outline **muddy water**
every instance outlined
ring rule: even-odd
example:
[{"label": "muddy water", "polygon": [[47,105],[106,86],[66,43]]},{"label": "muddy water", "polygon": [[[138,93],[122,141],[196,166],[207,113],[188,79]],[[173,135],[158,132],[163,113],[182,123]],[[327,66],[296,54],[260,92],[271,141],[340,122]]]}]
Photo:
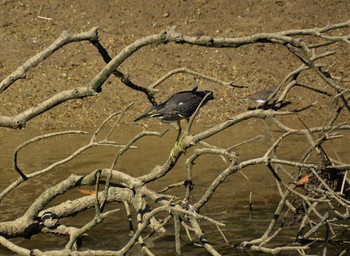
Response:
[{"label": "muddy water", "polygon": [[[225,243],[216,227],[202,220],[201,224],[209,240],[223,255],[258,255],[251,252],[245,252],[235,249],[233,245],[242,241],[257,238],[262,234],[272,217],[279,198],[273,177],[265,166],[259,165],[243,170],[245,177],[240,173],[231,176],[220,187],[210,202],[200,212],[226,224],[222,230],[229,242],[229,246]],[[51,185],[61,181],[72,173],[81,175],[89,173],[98,168],[110,167],[117,149],[108,147],[97,147],[87,151],[70,162],[53,170],[49,173],[26,182],[2,201],[0,207],[1,220],[9,220],[22,215],[26,209],[36,197]],[[29,146],[19,153],[19,166],[28,174],[44,167],[69,155],[77,149],[89,142],[91,134],[86,135],[67,135],[39,142]],[[131,175],[138,176],[148,172],[157,164],[163,163],[167,157],[176,137],[176,132],[172,129],[161,138],[155,137],[145,138],[136,143],[137,149],[130,150],[121,157],[117,164],[117,168]],[[236,148],[241,161],[257,156],[261,156],[270,144],[264,123],[260,121],[251,126],[239,125],[208,140],[212,144],[222,147],[228,147],[262,134],[260,139],[250,143]],[[107,220],[84,240],[83,248],[104,249],[117,249],[123,246],[128,239],[128,228],[122,204],[110,207],[119,207],[122,211]],[[14,131],[2,130],[0,136],[1,153],[0,158],[0,190],[6,187],[18,177],[12,166],[12,155],[15,147],[27,140],[38,135],[45,134],[41,131],[26,129],[22,131]],[[220,157],[214,156],[209,156],[205,158],[199,158],[194,168],[193,179],[195,185],[194,194],[194,200],[198,200],[214,178],[225,169],[226,165]],[[46,249],[51,248],[62,248],[68,240],[63,237],[59,238],[48,235],[37,235],[30,240],[20,239],[13,240],[20,245],[30,248]],[[187,179],[187,174],[184,162],[193,153],[192,148],[180,160],[177,166],[165,177],[149,185],[152,189],[160,189],[168,185]],[[295,137],[285,142],[279,151],[280,157],[292,160],[298,160],[308,146],[304,138],[300,137]],[[154,241],[148,239],[147,243],[156,255],[174,254],[174,237],[169,226],[169,232]],[[122,144],[126,143],[140,131],[140,126],[126,129],[119,128],[113,134],[111,139]],[[68,218],[60,221],[64,224],[82,225],[93,217],[95,211],[91,210],[80,214],[75,218]],[[350,157],[348,153],[349,137],[334,142],[339,156],[345,162],[350,162]],[[204,250],[194,246],[183,233],[183,255],[204,255]],[[81,196],[78,191],[74,190],[56,199],[53,204]],[[293,241],[295,230],[291,229],[281,235],[277,242]],[[182,197],[185,192],[183,187],[171,189],[170,193]],[[249,197],[252,193],[253,212],[249,215]],[[0,246],[0,255],[7,255],[11,253]],[[167,129],[166,125],[155,128],[159,131]],[[279,132],[273,132],[274,136],[278,136]]]}]

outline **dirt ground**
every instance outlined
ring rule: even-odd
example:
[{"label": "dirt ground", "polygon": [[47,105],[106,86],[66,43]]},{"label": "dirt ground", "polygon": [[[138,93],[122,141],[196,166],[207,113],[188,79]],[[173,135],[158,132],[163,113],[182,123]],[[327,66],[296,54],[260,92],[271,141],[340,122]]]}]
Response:
[{"label": "dirt ground", "polygon": [[[126,46],[141,37],[156,33],[173,26],[177,26],[177,30],[186,35],[203,35],[222,37],[239,37],[262,32],[274,32],[293,29],[308,28],[325,26],[328,22],[335,23],[344,22],[349,19],[350,5],[348,0],[339,1],[329,0],[292,1],[282,0],[227,0],[163,1],[155,0],[141,1],[93,0],[75,1],[50,0],[45,2],[36,0],[19,1],[4,0],[0,2],[0,42],[1,47],[0,64],[0,79],[6,77],[29,58],[49,45],[65,30],[74,33],[90,30],[94,25],[99,27],[100,40],[113,57]],[[195,84],[201,88],[214,91],[216,99],[202,109],[201,118],[205,117],[212,122],[218,122],[246,110],[248,104],[237,99],[255,91],[278,84],[287,74],[300,65],[299,61],[281,46],[263,44],[246,46],[235,49],[215,49],[184,45],[169,44],[147,47],[140,50],[122,65],[120,70],[126,73],[134,83],[148,86],[172,69],[183,67],[225,81],[240,79],[237,83],[249,87],[244,89],[232,89],[188,75],[176,75],[161,85],[157,100],[162,101],[174,92],[191,89]],[[87,84],[104,66],[104,62],[94,47],[85,42],[71,44],[63,48],[30,72],[25,80],[18,81],[0,95],[1,115],[14,115],[61,91]],[[97,97],[67,102],[28,122],[27,126],[51,129],[74,127],[95,127],[106,117],[115,111],[119,111],[131,102],[136,102],[123,120],[124,124],[130,124],[133,119],[148,108],[149,104],[143,94],[127,88],[115,77],[110,77],[103,87],[102,93]],[[289,98],[296,106],[313,101],[314,94],[309,92],[294,90]],[[345,76],[349,67],[349,46],[342,46],[345,53],[338,58],[335,72]],[[325,109],[327,105],[320,104],[318,111]]]},{"label": "dirt ground", "polygon": [[[98,1],[88,0],[50,0],[46,1],[32,0],[0,0],[0,81],[9,75],[30,58],[47,47],[59,37],[64,30],[74,33],[86,31],[98,26],[100,41],[112,57],[139,38],[160,32],[176,25],[178,32],[191,36],[206,35],[214,37],[242,37],[264,32],[275,32],[296,29],[320,27],[349,20],[350,0],[183,0],[102,0]],[[292,71],[300,66],[301,62],[283,46],[259,43],[231,49],[219,49],[169,43],[165,45],[154,45],[143,48],[121,65],[120,69],[136,84],[148,86],[167,73],[177,68],[185,68],[227,82],[233,81],[248,88],[231,88],[186,74],[177,74],[160,85],[156,100],[162,102],[175,92],[192,89],[197,84],[200,90],[210,90],[214,92],[215,99],[202,108],[200,115],[196,120],[197,128],[207,127],[247,110],[252,104],[238,99],[254,92],[277,85]],[[129,103],[135,102],[120,123],[129,130],[130,126],[138,126],[132,121],[151,106],[144,94],[126,87],[118,78],[111,76],[102,87],[102,91],[98,96],[66,102],[29,121],[25,129],[19,131],[0,127],[0,151],[2,156],[2,173],[16,175],[12,168],[12,152],[24,139],[19,135],[31,131],[42,134],[49,130],[79,129],[90,130],[99,126],[102,121],[115,111],[122,111]],[[105,65],[97,49],[87,42],[66,45],[28,73],[25,79],[17,81],[0,95],[0,116],[13,116],[62,91],[87,85]],[[321,124],[331,99],[299,87],[292,89],[286,100],[293,102],[285,109],[296,109],[317,101],[317,107],[299,115],[307,124],[310,119],[315,124]],[[332,75],[349,79],[350,61],[350,45],[338,43],[328,49],[337,51],[336,55],[324,61],[326,65],[336,64],[332,70]],[[155,142],[143,157],[135,154],[131,158],[132,168],[143,171],[155,162],[153,155],[160,155],[165,152],[154,152]],[[321,89],[332,91],[316,76],[308,73],[300,80]],[[263,180],[252,175],[252,180],[260,184],[250,183],[262,197],[267,193],[272,197]],[[44,164],[36,159],[42,152],[28,153],[28,166],[33,169]],[[243,136],[236,130],[221,137],[222,142],[228,140],[226,136]],[[64,142],[52,149],[60,151],[74,152],[65,148]],[[164,125],[156,120],[145,120],[149,126]],[[288,156],[294,157],[295,151],[286,147]],[[101,169],[100,155],[94,155],[97,164]],[[258,129],[249,123],[241,129]],[[226,195],[230,196],[232,183],[228,183]],[[6,176],[2,176],[3,182],[11,179]],[[257,143],[256,151],[264,149]],[[87,161],[88,169],[93,169],[92,165]],[[270,199],[265,196],[262,204]],[[23,201],[27,198],[18,193]],[[170,143],[174,146],[174,135]],[[233,185],[239,191],[241,186]],[[259,168],[256,173],[263,175]],[[47,152],[51,158],[51,148]],[[341,86],[349,86],[348,82]],[[250,157],[248,149],[246,155]]]}]

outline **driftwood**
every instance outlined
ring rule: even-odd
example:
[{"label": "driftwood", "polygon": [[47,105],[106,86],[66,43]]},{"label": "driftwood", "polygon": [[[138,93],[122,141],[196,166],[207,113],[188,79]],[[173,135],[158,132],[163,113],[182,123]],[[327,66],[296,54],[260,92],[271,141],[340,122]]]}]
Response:
[{"label": "driftwood", "polygon": [[[185,68],[173,70],[159,79],[148,87],[135,84],[124,74],[118,70],[119,66],[142,47],[154,44],[167,43],[190,44],[204,47],[233,48],[260,43],[278,44],[284,47],[300,61],[300,66],[286,75],[263,105],[253,110],[240,113],[197,133],[192,133],[194,114],[165,160],[152,168],[145,175],[134,177],[117,169],[117,163],[124,153],[133,149],[136,142],[150,136],[162,136],[167,132],[143,131],[135,135],[126,145],[121,145],[110,139],[116,126],[132,105],[127,106],[122,112],[111,114],[92,135],[90,141],[67,157],[45,168],[28,174],[19,167],[17,154],[20,150],[32,143],[55,136],[86,133],[82,131],[69,131],[43,135],[25,142],[16,148],[13,158],[14,169],[18,172],[19,177],[0,193],[0,202],[16,190],[20,184],[49,172],[59,165],[63,165],[91,147],[113,147],[118,148],[110,168],[91,169],[87,175],[72,175],[44,191],[18,219],[0,222],[0,244],[17,254],[26,255],[124,255],[138,244],[145,255],[153,255],[152,250],[147,244],[147,239],[156,233],[163,234],[168,226],[173,225],[175,240],[174,252],[181,255],[182,229],[190,240],[200,244],[210,255],[221,255],[205,236],[200,220],[209,222],[214,228],[218,228],[227,242],[221,227],[226,225],[207,216],[201,210],[212,198],[218,188],[230,176],[244,171],[246,167],[262,164],[266,165],[275,179],[281,198],[269,225],[261,237],[250,241],[243,241],[238,247],[274,254],[285,251],[295,251],[302,255],[313,251],[313,243],[320,242],[324,243],[324,256],[330,242],[350,242],[349,239],[337,241],[337,237],[344,232],[349,233],[350,225],[343,220],[349,220],[350,200],[350,183],[347,174],[350,164],[331,158],[324,149],[325,144],[332,144],[333,139],[345,139],[341,132],[350,130],[350,126],[339,118],[341,112],[349,117],[349,89],[344,86],[348,81],[333,75],[328,66],[320,62],[337,53],[326,48],[336,43],[349,44],[350,34],[336,32],[350,28],[350,21],[343,23],[330,25],[320,28],[294,30],[272,33],[265,33],[239,38],[215,38],[207,36],[194,37],[181,34],[175,28],[139,39],[129,45],[112,59],[100,42],[96,28],[76,35],[65,32],[51,45],[26,62],[0,83],[0,92],[3,92],[19,79],[24,79],[27,72],[49,57],[57,50],[72,42],[90,41],[98,50],[107,65],[86,86],[60,92],[15,116],[0,116],[0,127],[24,128],[28,121],[62,103],[74,99],[94,96],[101,92],[101,88],[108,77],[113,74],[131,89],[142,92],[152,104],[156,104],[156,88],[168,78],[179,73],[187,73],[228,87],[239,87],[235,81],[226,82]],[[242,122],[248,122],[253,119],[264,119],[274,124],[283,134],[277,138],[271,139],[271,147],[262,155],[241,162],[235,150],[241,145],[252,141],[243,141],[229,148],[223,148],[208,144],[205,140]],[[117,201],[125,210],[129,220],[130,239],[123,247],[112,250],[78,250],[80,241],[94,227],[113,214],[124,212],[118,208],[106,210],[105,205]],[[280,116],[297,116],[299,112],[312,111],[317,103],[305,104],[302,108],[285,110],[289,91],[293,88],[301,87],[329,97],[330,101],[322,126],[309,127],[300,119],[303,129],[292,129],[280,120]],[[193,165],[209,154],[217,155],[225,161],[226,165],[198,199],[194,203],[190,199],[194,189],[192,173]],[[20,247],[10,240],[16,237],[29,237],[39,233],[53,233],[70,237],[64,248],[45,251]],[[177,184],[170,184],[159,192],[149,189],[150,184],[171,172],[181,156],[191,147],[195,148],[193,154],[186,157],[187,179]],[[294,136],[302,136],[309,147],[299,162],[278,157],[278,149],[286,139]],[[284,226],[278,226],[284,213],[283,220],[292,217],[291,225],[298,225],[299,230],[295,237],[296,243],[272,247],[268,244],[283,231]],[[49,202],[74,188],[95,185],[95,191],[89,195],[48,207]],[[95,216],[81,228],[64,226],[58,221],[91,208],[95,208]],[[307,84],[298,78],[305,72],[310,72],[327,86],[327,91],[314,84]],[[97,140],[101,128],[114,119],[119,117],[105,139]],[[177,198],[171,192],[171,188],[182,186],[186,195],[182,198]],[[135,209],[137,224],[132,223],[130,207]],[[317,155],[320,163],[309,162],[310,157]],[[293,167],[295,173],[285,170],[286,166]],[[349,252],[345,248],[341,255]],[[338,103],[336,110],[331,107]],[[311,39],[306,42],[305,37]]]}]

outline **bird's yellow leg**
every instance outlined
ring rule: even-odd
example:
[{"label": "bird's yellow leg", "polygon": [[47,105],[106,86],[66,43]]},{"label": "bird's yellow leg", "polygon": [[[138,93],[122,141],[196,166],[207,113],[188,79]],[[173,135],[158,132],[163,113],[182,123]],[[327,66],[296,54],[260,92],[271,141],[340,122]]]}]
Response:
[{"label": "bird's yellow leg", "polygon": [[180,120],[177,121],[178,127],[178,133],[175,145],[175,147],[179,148],[181,152],[186,153],[185,149],[183,149],[180,143],[183,137],[182,131],[181,122]]},{"label": "bird's yellow leg", "polygon": [[172,161],[175,161],[174,152],[175,149],[178,149],[180,152],[185,153],[186,153],[185,149],[183,149],[180,143],[183,137],[181,123],[179,119],[177,122],[178,130],[178,132],[175,144],[173,149],[171,153],[170,152],[170,157]]},{"label": "bird's yellow leg", "polygon": [[178,130],[178,132],[176,140],[176,145],[177,145],[180,139],[182,131],[181,122],[180,120],[177,120]]}]

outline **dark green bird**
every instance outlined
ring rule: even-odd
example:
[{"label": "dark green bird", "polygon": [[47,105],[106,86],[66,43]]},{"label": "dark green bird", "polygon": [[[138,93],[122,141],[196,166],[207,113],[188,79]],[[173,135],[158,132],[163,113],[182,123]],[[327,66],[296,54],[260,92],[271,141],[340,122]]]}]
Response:
[{"label": "dark green bird", "polygon": [[160,104],[153,106],[144,114],[134,120],[133,122],[139,121],[141,119],[148,117],[154,117],[159,119],[164,122],[169,122],[178,121],[182,119],[188,120],[193,115],[197,108],[200,104],[205,96],[208,95],[205,99],[201,106],[205,105],[209,100],[214,100],[213,92],[205,90],[203,91],[197,91],[198,87],[194,87],[191,91],[185,91],[179,92],[173,95],[166,101]]}]

